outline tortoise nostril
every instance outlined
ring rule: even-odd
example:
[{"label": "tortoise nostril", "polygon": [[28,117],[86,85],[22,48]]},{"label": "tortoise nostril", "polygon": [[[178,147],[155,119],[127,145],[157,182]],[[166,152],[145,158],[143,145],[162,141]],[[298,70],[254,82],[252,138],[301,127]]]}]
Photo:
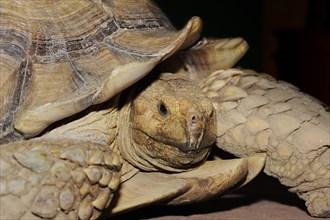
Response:
[{"label": "tortoise nostril", "polygon": [[191,119],[191,120],[193,124],[196,123],[197,123],[197,118],[194,114]]}]

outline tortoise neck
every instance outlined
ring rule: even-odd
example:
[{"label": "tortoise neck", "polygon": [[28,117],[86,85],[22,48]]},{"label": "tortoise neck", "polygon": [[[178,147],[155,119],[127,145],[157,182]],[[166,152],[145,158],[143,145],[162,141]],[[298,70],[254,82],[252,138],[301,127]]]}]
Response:
[{"label": "tortoise neck", "polygon": [[130,130],[130,110],[131,104],[130,102],[126,102],[121,108],[119,112],[118,119],[118,123],[120,126],[118,130],[118,141],[117,146],[119,150],[120,153],[124,159],[124,160],[129,162],[133,166],[146,171],[150,171],[155,170],[146,164],[146,161],[139,157],[139,156],[136,152],[137,146],[133,139],[132,141],[132,136]]}]

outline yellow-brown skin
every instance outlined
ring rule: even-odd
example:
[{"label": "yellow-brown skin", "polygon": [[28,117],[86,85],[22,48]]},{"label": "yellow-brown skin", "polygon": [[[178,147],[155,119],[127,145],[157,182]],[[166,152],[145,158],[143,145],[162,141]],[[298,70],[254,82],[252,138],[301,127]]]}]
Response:
[{"label": "yellow-brown skin", "polygon": [[[119,131],[119,135],[124,132],[126,141],[119,141],[119,147],[124,158],[134,165],[144,170],[155,170],[180,171],[188,169],[204,161],[209,153],[210,147],[215,140],[215,112],[211,103],[198,86],[185,77],[168,73],[162,73],[157,80],[147,86],[137,85],[136,90],[133,91],[135,97],[127,110],[121,118],[129,117],[130,123]],[[142,88],[147,88],[142,91],[137,88]],[[131,140],[128,144],[127,139]]]}]

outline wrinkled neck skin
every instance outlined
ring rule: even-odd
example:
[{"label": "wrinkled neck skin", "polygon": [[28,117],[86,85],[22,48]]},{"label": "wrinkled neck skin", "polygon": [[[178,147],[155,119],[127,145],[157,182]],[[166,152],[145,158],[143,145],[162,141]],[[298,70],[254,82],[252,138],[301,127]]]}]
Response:
[{"label": "wrinkled neck skin", "polygon": [[157,79],[150,79],[143,82],[130,89],[129,93],[123,93],[121,98],[128,100],[122,106],[119,111],[118,147],[124,159],[134,166],[142,170],[147,171],[181,172],[192,169],[205,161],[210,151],[210,147],[215,140],[215,112],[211,103],[204,95],[200,88],[192,82],[182,76],[168,73],[164,73],[159,75]]}]

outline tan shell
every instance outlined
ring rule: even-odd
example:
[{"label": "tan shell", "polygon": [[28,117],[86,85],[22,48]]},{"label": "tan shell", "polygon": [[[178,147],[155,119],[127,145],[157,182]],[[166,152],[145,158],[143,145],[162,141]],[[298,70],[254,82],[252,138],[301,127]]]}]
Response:
[{"label": "tan shell", "polygon": [[4,143],[19,139],[23,136],[36,136],[52,123],[81,111],[89,106],[106,101],[144,76],[157,64],[179,49],[191,45],[199,36],[201,23],[199,18],[192,18],[181,31],[176,31],[161,11],[149,1],[145,0],[133,1],[115,0],[117,1],[65,0],[56,1],[47,0],[43,1],[1,1],[0,12],[1,19],[0,28],[0,67],[1,71],[0,84],[1,91],[0,96],[0,142]]}]

